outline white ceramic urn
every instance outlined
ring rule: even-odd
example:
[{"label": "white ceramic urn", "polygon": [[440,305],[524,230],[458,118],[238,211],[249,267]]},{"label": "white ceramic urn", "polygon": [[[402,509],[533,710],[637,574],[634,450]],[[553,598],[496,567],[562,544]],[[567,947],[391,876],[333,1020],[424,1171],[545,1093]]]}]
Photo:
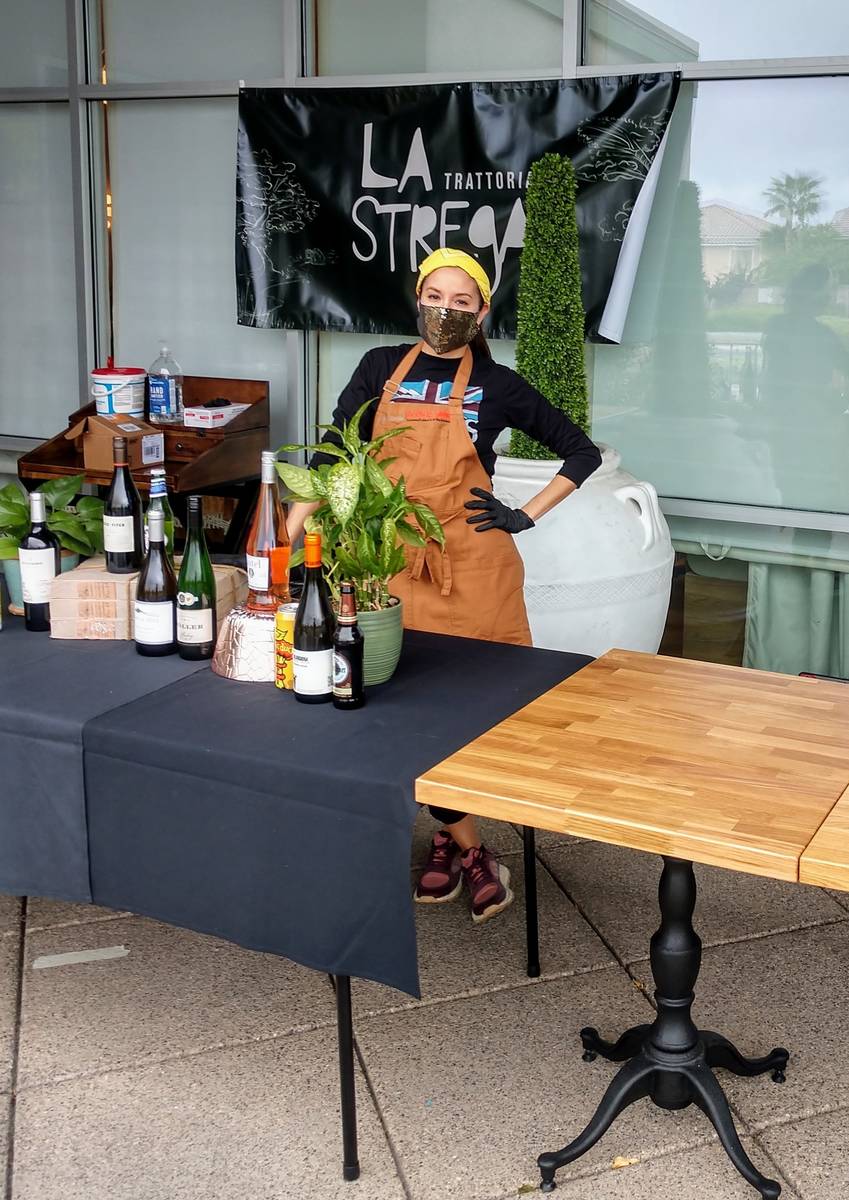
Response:
[{"label": "white ceramic urn", "polygon": [[[602,464],[581,488],[540,520],[535,527],[515,537],[525,565],[525,597],[534,646],[599,656],[614,647],[655,653],[661,641],[669,604],[674,554],[669,532],[653,485],[638,480],[622,468],[619,452],[601,444]],[[494,478],[494,495],[512,507],[520,507],[547,484],[559,468],[558,462],[512,458],[499,455]]]}]

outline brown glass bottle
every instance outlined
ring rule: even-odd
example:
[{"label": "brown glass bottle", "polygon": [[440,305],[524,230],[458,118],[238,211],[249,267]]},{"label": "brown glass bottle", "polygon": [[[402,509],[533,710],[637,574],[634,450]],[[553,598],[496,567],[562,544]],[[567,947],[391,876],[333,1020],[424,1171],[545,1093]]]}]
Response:
[{"label": "brown glass bottle", "polygon": [[364,647],[364,636],[357,623],[356,592],[352,583],[341,583],[341,601],[334,641],[333,705],[340,709],[356,709],[362,707],[365,702],[363,671]]}]

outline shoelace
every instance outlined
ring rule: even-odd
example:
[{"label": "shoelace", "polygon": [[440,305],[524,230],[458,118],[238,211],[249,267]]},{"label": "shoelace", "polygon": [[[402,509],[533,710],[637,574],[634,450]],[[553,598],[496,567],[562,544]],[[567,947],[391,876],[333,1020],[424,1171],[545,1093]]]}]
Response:
[{"label": "shoelace", "polygon": [[434,843],[432,844],[429,862],[429,869],[437,868],[448,869],[456,852],[456,848],[450,840],[441,845]]},{"label": "shoelace", "polygon": [[481,849],[476,849],[468,866],[464,868],[470,879],[471,883],[475,886],[488,882],[492,882],[492,878],[487,866],[487,862]]}]

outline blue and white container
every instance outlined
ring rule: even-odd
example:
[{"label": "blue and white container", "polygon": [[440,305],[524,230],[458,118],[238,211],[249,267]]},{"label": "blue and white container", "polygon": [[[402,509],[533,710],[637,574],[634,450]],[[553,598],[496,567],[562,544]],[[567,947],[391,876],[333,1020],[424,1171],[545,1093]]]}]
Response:
[{"label": "blue and white container", "polygon": [[146,372],[140,367],[105,367],[94,369],[91,373],[91,394],[96,406],[97,414],[105,416],[129,416],[143,418],[145,409],[145,392]]}]

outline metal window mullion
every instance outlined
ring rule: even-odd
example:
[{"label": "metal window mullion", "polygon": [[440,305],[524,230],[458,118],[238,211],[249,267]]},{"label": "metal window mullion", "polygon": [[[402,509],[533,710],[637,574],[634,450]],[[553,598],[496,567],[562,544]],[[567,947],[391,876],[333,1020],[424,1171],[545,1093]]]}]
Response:
[{"label": "metal window mullion", "polygon": [[86,76],[85,49],[84,0],[66,0],[66,17],[68,64],[69,120],[76,313],[79,405],[87,403],[89,362],[93,360],[94,342],[94,308],[92,262],[92,233],[89,222],[88,130],[86,104],[80,93]]},{"label": "metal window mullion", "polygon": [[69,98],[68,88],[30,87],[22,87],[20,88],[0,88],[0,104],[11,103],[44,103],[67,102]]},{"label": "metal window mullion", "polygon": [[808,529],[827,532],[849,533],[849,515],[808,510],[797,510],[753,505],[731,502],[698,500],[681,497],[660,496],[659,501],[664,515],[737,523]]},{"label": "metal window mullion", "polygon": [[563,7],[563,22],[562,65],[561,74],[564,79],[576,78],[582,58],[584,7],[583,0],[564,0]]},{"label": "metal window mullion", "polygon": [[764,79],[776,78],[849,76],[849,56],[833,56],[822,58],[785,58],[750,60],[722,60],[655,63],[601,64],[578,66],[577,77],[611,76],[680,71],[683,78],[694,81]]}]

